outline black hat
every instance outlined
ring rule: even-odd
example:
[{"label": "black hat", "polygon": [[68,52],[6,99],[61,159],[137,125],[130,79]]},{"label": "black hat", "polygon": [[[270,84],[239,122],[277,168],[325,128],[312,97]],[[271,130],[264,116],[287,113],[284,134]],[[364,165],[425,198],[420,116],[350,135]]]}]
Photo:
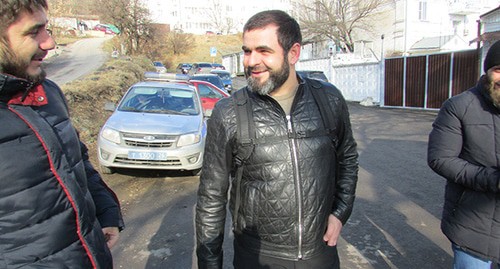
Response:
[{"label": "black hat", "polygon": [[484,67],[484,72],[487,72],[490,68],[495,66],[500,65],[500,41],[496,41],[489,49],[485,59],[483,69]]}]

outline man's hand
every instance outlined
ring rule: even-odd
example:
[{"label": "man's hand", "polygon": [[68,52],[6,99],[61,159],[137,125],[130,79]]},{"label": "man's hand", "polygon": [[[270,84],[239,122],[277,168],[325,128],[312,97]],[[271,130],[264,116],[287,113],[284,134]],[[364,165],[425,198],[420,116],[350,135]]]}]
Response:
[{"label": "man's hand", "polygon": [[119,231],[118,227],[104,227],[106,228],[102,228],[107,244],[108,248],[110,249],[117,243],[119,236]]},{"label": "man's hand", "polygon": [[323,240],[328,243],[326,244],[329,246],[336,246],[338,238],[340,234],[342,227],[343,226],[341,221],[332,214],[330,214],[328,220],[327,230],[323,238]]}]

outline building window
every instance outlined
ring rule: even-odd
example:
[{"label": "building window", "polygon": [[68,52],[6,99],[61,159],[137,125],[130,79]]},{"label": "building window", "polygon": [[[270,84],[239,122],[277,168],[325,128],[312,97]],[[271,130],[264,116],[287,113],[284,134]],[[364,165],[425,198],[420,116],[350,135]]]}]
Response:
[{"label": "building window", "polygon": [[427,19],[427,1],[423,0],[425,1],[419,1],[419,20],[424,21],[428,20]]}]

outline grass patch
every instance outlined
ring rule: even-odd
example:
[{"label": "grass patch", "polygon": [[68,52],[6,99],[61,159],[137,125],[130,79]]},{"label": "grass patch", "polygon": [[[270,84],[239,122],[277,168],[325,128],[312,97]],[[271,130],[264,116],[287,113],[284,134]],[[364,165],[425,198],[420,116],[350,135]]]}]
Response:
[{"label": "grass patch", "polygon": [[96,142],[99,130],[111,113],[110,111],[104,111],[104,106],[106,102],[117,103],[126,91],[131,85],[144,79],[144,72],[154,69],[147,58],[141,57],[131,57],[129,58],[111,59],[98,70],[92,74],[83,79],[74,81],[63,85],[62,89],[67,99],[70,110],[73,123],[79,132],[82,140],[90,146]]}]

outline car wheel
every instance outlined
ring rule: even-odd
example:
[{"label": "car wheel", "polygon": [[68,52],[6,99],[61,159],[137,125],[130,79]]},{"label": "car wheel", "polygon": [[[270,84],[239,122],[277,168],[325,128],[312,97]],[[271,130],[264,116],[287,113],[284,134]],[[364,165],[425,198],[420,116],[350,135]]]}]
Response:
[{"label": "car wheel", "polygon": [[114,170],[110,167],[105,166],[101,165],[100,166],[100,172],[103,174],[113,174]]}]

